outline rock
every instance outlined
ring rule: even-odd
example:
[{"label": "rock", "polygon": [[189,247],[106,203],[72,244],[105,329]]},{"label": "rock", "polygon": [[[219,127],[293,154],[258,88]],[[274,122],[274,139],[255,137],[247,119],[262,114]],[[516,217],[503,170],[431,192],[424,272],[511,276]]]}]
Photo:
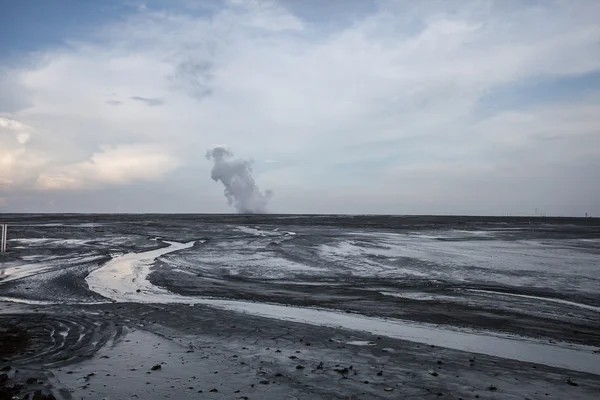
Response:
[{"label": "rock", "polygon": [[153,371],[160,370],[162,369],[162,366],[159,364],[157,364],[151,367],[152,372]]},{"label": "rock", "polygon": [[214,388],[213,388],[208,391],[210,392],[218,392],[218,389]]},{"label": "rock", "polygon": [[277,377],[281,377],[284,376],[280,373],[277,373],[273,376]]},{"label": "rock", "polygon": [[492,391],[496,391],[497,389],[498,388],[492,385],[490,385],[489,387],[488,385],[488,390]]},{"label": "rock", "polygon": [[37,379],[32,377],[30,379],[29,377],[26,381],[27,384],[35,384],[37,383]]},{"label": "rock", "polygon": [[140,293],[141,291],[142,290],[138,289],[137,288],[136,293]]},{"label": "rock", "polygon": [[430,371],[429,374],[435,377],[438,376],[438,373],[434,371]]},{"label": "rock", "polygon": [[369,381],[367,380],[364,381],[365,384],[369,384]]},{"label": "rock", "polygon": [[384,390],[388,392],[394,391],[393,390],[393,388],[389,387],[384,388]]},{"label": "rock", "polygon": [[320,362],[318,366],[315,368],[319,370],[322,369],[323,369],[323,362]]},{"label": "rock", "polygon": [[571,386],[577,386],[579,385],[575,382],[570,379],[572,378],[568,378],[567,380],[567,384]]},{"label": "rock", "polygon": [[297,369],[304,369],[305,367],[301,365],[297,365],[296,368]]},{"label": "rock", "polygon": [[293,356],[289,356],[290,359],[297,359],[297,357],[292,355]]},{"label": "rock", "polygon": [[440,360],[438,360],[437,363],[438,365],[442,365],[444,363]]},{"label": "rock", "polygon": [[259,383],[264,385],[268,385],[270,382],[267,380],[261,380]]},{"label": "rock", "polygon": [[339,373],[342,374],[347,374],[349,373],[349,369],[345,367],[341,369],[337,368],[339,369],[334,369],[334,371]]},{"label": "rock", "polygon": [[378,373],[377,371],[377,376],[382,376],[383,375],[383,371],[379,371]]}]

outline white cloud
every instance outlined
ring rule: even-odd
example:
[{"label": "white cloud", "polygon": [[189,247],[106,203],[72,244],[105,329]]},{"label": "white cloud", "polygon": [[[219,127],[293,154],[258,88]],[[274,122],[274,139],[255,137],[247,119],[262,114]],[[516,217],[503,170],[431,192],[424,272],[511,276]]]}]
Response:
[{"label": "white cloud", "polygon": [[100,184],[115,184],[122,185],[136,180],[149,181],[157,180],[176,167],[177,163],[170,155],[150,146],[136,145],[131,145],[103,149],[103,151],[93,154],[90,159],[86,161],[49,170],[40,174],[37,183],[41,189],[73,189],[98,186]]},{"label": "white cloud", "polygon": [[[0,148],[0,183],[40,189],[84,188],[178,177],[172,173],[178,166],[196,171],[188,185],[201,189],[220,191],[209,179],[210,164],[198,159],[215,142],[229,143],[240,157],[275,161],[258,178],[258,185],[274,188],[278,211],[296,212],[294,202],[281,202],[283,189],[300,195],[317,182],[333,188],[341,187],[340,173],[332,165],[368,162],[371,171],[346,172],[365,191],[360,210],[382,203],[378,196],[403,196],[413,202],[437,200],[440,205],[444,194],[473,174],[480,176],[479,185],[507,165],[517,164],[528,154],[527,168],[540,176],[557,156],[568,167],[577,167],[583,157],[593,157],[600,123],[597,98],[509,111],[483,118],[476,111],[480,98],[497,87],[523,81],[588,73],[600,70],[600,59],[594,50],[600,42],[600,30],[594,16],[600,14],[600,2],[549,2],[539,3],[476,1],[466,3],[382,1],[377,12],[357,18],[353,24],[325,32],[309,21],[303,21],[276,2],[230,0],[214,16],[196,15],[177,10],[159,11],[146,7],[130,18],[103,26],[92,39],[70,39],[68,48],[51,49],[36,56],[36,60],[13,73],[15,85],[27,94],[29,107],[10,112],[5,119],[28,128],[9,128],[13,142]],[[396,182],[399,172],[424,179]],[[473,193],[462,186],[461,200]]]}]

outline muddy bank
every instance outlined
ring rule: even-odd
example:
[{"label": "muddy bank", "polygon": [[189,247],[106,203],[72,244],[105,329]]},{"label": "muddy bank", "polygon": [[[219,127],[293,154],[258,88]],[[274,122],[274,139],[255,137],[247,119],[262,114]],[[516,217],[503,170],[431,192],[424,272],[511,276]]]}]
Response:
[{"label": "muddy bank", "polygon": [[[457,398],[593,398],[600,389],[600,376],[447,349],[344,330],[321,327],[257,317],[199,306],[177,305],[146,305],[125,303],[77,307],[61,306],[30,307],[18,306],[19,314],[2,315],[3,320],[17,321],[31,331],[35,339],[23,353],[3,360],[4,364],[23,371],[23,378],[32,374],[26,368],[34,366],[38,370],[35,384],[23,383],[23,392],[40,386],[60,398],[166,398],[244,398],[279,399],[291,395],[301,399],[388,398],[422,398],[442,396]],[[60,337],[65,337],[61,343],[53,344]],[[100,326],[89,321],[104,321]],[[40,357],[32,353],[49,355]]]}]

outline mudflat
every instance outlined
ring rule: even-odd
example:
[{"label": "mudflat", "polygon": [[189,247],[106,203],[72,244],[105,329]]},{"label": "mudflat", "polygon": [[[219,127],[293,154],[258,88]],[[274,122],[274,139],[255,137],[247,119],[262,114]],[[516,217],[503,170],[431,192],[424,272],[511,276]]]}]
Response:
[{"label": "mudflat", "polygon": [[0,257],[1,374],[2,398],[30,396],[70,399],[89,398],[254,398],[258,399],[305,398],[516,398],[597,398],[600,386],[600,221],[594,219],[453,217],[234,215],[4,215],[9,227],[8,253]]}]

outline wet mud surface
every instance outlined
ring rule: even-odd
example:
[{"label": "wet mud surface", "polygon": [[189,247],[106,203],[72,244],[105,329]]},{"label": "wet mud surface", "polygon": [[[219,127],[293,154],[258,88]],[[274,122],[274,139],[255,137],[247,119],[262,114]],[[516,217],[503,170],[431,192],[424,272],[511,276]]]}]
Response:
[{"label": "wet mud surface", "polygon": [[[22,333],[23,342],[0,355],[1,398],[39,393],[65,399],[119,398],[316,399],[424,398],[593,399],[600,393],[600,374],[590,366],[600,355],[600,221],[593,219],[553,219],[438,217],[237,216],[12,216],[3,217],[9,224],[9,253],[0,259],[0,325]],[[475,351],[429,344],[429,340],[376,329],[375,324],[401,326],[404,320],[408,331],[413,325],[448,336],[457,331],[484,338],[491,335],[565,349],[565,357],[581,357],[581,368],[575,362],[527,362],[510,355],[496,356],[494,351]],[[331,311],[342,315],[340,324],[327,322]]]}]

